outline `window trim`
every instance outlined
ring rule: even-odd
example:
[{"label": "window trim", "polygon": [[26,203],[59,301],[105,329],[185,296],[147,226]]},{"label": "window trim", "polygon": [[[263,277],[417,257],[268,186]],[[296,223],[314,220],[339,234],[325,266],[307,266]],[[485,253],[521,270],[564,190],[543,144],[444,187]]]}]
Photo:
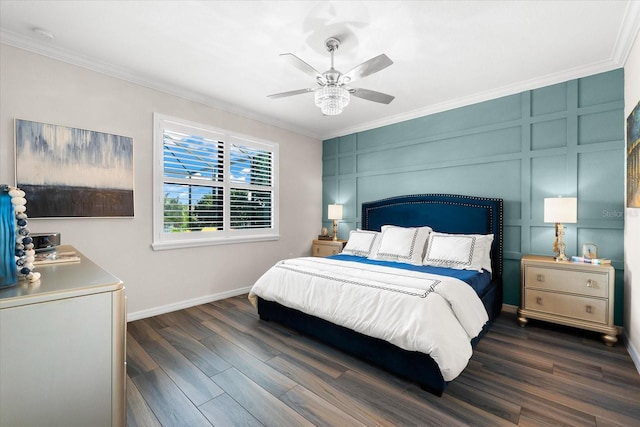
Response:
[{"label": "window trim", "polygon": [[[279,240],[279,147],[277,143],[210,126],[173,117],[163,114],[153,112],[153,180],[152,184],[153,192],[152,214],[153,218],[153,234],[151,246],[154,250],[161,250],[226,244]],[[221,186],[224,194],[223,211],[223,229],[214,232],[176,233],[164,233],[164,158],[163,153],[165,128],[172,130],[181,129],[190,129],[187,133],[202,132],[202,136],[219,138],[223,143],[225,152],[224,169],[224,179]],[[267,149],[273,153],[272,166],[272,185],[268,188],[273,191],[272,204],[272,224],[270,229],[230,229],[230,188],[237,188],[237,183],[230,182],[230,159],[228,155],[231,144],[239,144],[255,148]]]}]

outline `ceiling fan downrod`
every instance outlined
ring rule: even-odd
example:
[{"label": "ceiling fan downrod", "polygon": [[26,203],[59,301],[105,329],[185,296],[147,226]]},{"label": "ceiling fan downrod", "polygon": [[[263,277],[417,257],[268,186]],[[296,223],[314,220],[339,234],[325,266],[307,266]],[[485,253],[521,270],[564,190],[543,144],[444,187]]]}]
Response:
[{"label": "ceiling fan downrod", "polygon": [[331,63],[330,70],[329,70],[323,74],[326,79],[328,84],[337,84],[338,80],[341,75],[334,67],[334,52],[337,51],[340,45],[340,40],[334,37],[330,37],[325,41],[325,45],[327,49],[331,56]]},{"label": "ceiling fan downrod", "polygon": [[339,49],[340,44],[340,40],[336,38],[332,37],[330,37],[325,41],[325,45],[327,49],[327,50],[331,55],[331,67],[333,70],[334,66],[334,52]]}]

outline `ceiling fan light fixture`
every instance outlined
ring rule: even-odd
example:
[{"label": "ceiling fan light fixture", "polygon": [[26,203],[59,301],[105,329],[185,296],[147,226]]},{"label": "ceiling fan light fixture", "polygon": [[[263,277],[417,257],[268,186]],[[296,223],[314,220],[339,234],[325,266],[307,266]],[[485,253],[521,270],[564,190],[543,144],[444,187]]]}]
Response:
[{"label": "ceiling fan light fixture", "polygon": [[334,68],[334,53],[338,48],[341,41],[333,36],[325,41],[326,50],[331,54],[331,68],[323,73],[321,73],[310,65],[291,53],[280,54],[292,65],[308,75],[314,78],[318,86],[268,95],[269,98],[274,99],[315,92],[315,105],[320,108],[324,115],[332,116],[341,114],[343,110],[349,103],[352,95],[358,98],[384,104],[388,104],[395,98],[391,95],[363,88],[347,88],[346,85],[384,69],[394,63],[385,54],[381,54],[362,63],[344,74]]},{"label": "ceiling fan light fixture", "polygon": [[324,115],[337,115],[341,114],[343,110],[350,102],[350,92],[341,86],[330,85],[326,85],[315,91],[315,103],[321,110]]}]

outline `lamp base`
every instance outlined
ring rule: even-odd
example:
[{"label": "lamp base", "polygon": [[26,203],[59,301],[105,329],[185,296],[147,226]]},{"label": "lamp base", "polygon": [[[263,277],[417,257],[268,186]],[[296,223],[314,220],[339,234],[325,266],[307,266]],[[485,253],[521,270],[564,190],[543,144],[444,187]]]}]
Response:
[{"label": "lamp base", "polygon": [[558,253],[554,258],[556,262],[563,261],[569,261],[565,253],[566,243],[565,245],[564,238],[565,233],[564,230],[564,226],[560,223],[556,223],[556,238],[554,244],[554,252]]},{"label": "lamp base", "polygon": [[337,220],[334,219],[333,222],[333,241],[337,241]]}]

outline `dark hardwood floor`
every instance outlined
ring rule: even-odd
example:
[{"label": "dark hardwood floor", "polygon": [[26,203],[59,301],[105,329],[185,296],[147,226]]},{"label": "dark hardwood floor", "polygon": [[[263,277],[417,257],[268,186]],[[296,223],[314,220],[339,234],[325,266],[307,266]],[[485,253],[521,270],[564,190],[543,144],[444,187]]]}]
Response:
[{"label": "dark hardwood floor", "polygon": [[271,322],[261,322],[244,295],[129,323],[127,347],[127,426],[238,426],[242,425],[303,426],[393,426],[397,425],[444,426],[470,425],[491,426],[511,425],[528,426],[566,425],[581,426],[640,426],[640,377],[624,346],[606,347],[596,334],[532,321],[524,329],[517,326],[514,314],[503,313],[476,349],[467,369],[450,384],[442,397],[433,396],[412,384]]}]

